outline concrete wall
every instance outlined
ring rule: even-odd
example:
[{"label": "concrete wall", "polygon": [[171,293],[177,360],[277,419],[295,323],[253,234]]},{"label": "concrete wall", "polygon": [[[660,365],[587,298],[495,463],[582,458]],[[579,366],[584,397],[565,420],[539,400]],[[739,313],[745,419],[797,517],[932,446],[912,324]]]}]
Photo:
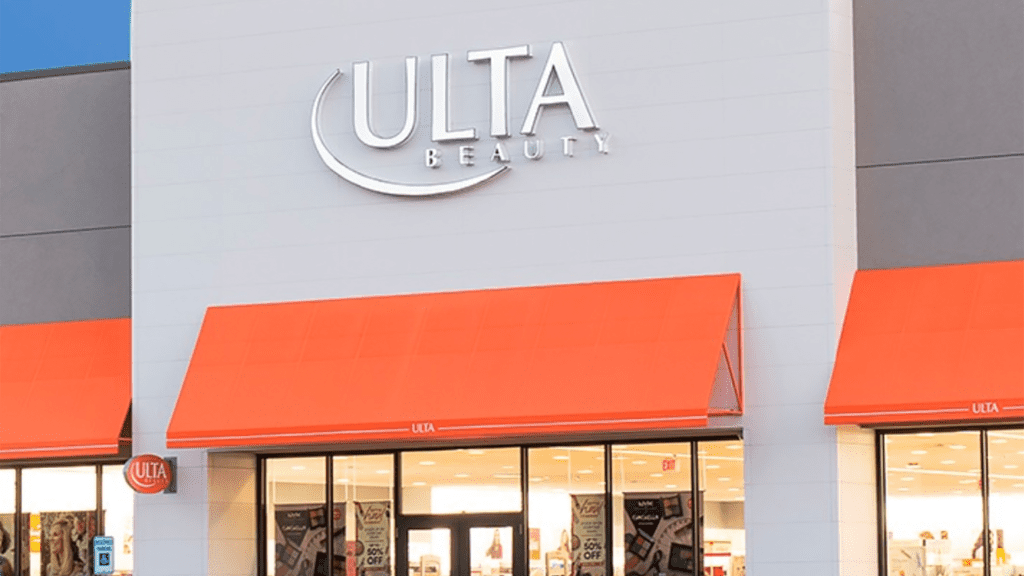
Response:
[{"label": "concrete wall", "polygon": [[0,82],[0,324],[34,323],[129,316],[130,312],[130,232],[131,206],[130,181],[130,72],[126,70],[109,71],[33,78]]},{"label": "concrete wall", "polygon": [[[849,3],[801,0],[710,2],[652,0],[630,3],[523,0],[500,6],[456,0],[438,2],[342,3],[315,0],[206,3],[137,0],[133,18],[133,88],[135,450],[166,453],[164,435],[205,310],[214,305],[735,272],[743,275],[747,407],[745,416],[747,564],[756,574],[841,574],[838,448],[835,429],[822,424],[822,407],[856,256],[851,12]],[[565,42],[596,119],[611,138],[611,154],[598,154],[590,134],[576,129],[565,109],[545,111],[538,132],[549,148],[539,162],[522,159],[520,134],[508,139],[512,171],[490,185],[447,197],[416,199],[385,197],[356,188],[331,173],[317,156],[309,135],[309,112],[318,88],[339,66],[345,75],[329,97],[324,123],[331,151],[364,171],[403,182],[482,173],[489,163],[487,68],[466,62],[466,50],[530,44],[535,57],[510,66],[512,126],[519,127],[553,41]],[[137,571],[148,576],[250,574],[252,563],[222,558],[207,524],[215,487],[200,487],[138,502],[136,530]],[[420,57],[420,126],[409,144],[388,152],[369,150],[352,136],[351,62],[373,60],[378,129],[385,134],[400,124],[402,59],[409,54]],[[434,172],[423,166],[423,149],[429,145],[429,56],[444,52],[452,55],[452,127],[474,126],[482,135],[474,168],[459,167],[454,146],[443,147],[448,163]],[[183,478],[212,482],[203,450],[178,451]],[[575,158],[561,155],[559,136],[579,137]],[[197,562],[165,562],[184,555]]]},{"label": "concrete wall", "polygon": [[955,0],[855,0],[855,16],[859,263],[861,269],[885,268],[1024,258],[1024,58],[1024,11],[1019,0],[996,0],[966,3]]}]

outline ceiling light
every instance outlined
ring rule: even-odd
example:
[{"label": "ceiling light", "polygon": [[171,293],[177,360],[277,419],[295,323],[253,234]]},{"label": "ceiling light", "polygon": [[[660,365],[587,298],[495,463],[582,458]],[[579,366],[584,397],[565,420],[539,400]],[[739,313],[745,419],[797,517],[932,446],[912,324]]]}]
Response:
[{"label": "ceiling light", "polygon": [[911,490],[910,489],[906,487],[902,487],[897,490],[901,491],[905,491],[904,492]]},{"label": "ceiling light", "polygon": [[531,477],[530,480],[532,482],[539,482],[543,480],[541,477]]},{"label": "ceiling light", "polygon": [[665,487],[671,489],[677,488],[677,485],[673,484],[666,484]]},{"label": "ceiling light", "polygon": [[426,482],[422,481],[417,481],[412,483],[413,486],[425,486],[426,484]]},{"label": "ceiling light", "polygon": [[420,460],[419,465],[424,466],[432,466],[436,464],[434,461],[424,460],[426,461],[421,461]]},{"label": "ceiling light", "polygon": [[1016,469],[1019,467],[1018,465],[1008,464],[1003,466],[1006,469]]},{"label": "ceiling light", "polygon": [[953,444],[948,446],[950,449],[957,450],[962,450],[966,449],[966,445]]},{"label": "ceiling light", "polygon": [[649,475],[652,477],[657,478],[659,478],[663,476],[663,474],[661,473],[653,473]]},{"label": "ceiling light", "polygon": [[956,463],[956,461],[954,460],[943,460],[942,459],[941,464],[947,465],[951,465]]},{"label": "ceiling light", "polygon": [[350,457],[346,456],[335,456],[335,459],[338,460],[346,460]]},{"label": "ceiling light", "polygon": [[913,481],[916,479],[912,476],[905,476],[907,477],[902,477],[901,480],[907,482]]},{"label": "ceiling light", "polygon": [[517,467],[513,465],[503,465],[502,468],[503,469],[509,470],[514,469]]},{"label": "ceiling light", "polygon": [[553,456],[553,459],[559,461],[564,461],[569,460],[569,456],[567,455],[557,455]]},{"label": "ceiling light", "polygon": [[720,469],[721,467],[720,465],[714,464],[710,464],[705,467],[708,469]]},{"label": "ceiling light", "polygon": [[740,490],[740,488],[732,487],[727,489],[730,492],[739,492]]},{"label": "ceiling light", "polygon": [[728,449],[731,450],[738,450],[742,449],[742,445],[740,444],[731,444],[725,447]]},{"label": "ceiling light", "polygon": [[1013,484],[1013,487],[1016,488],[1024,488],[1024,483],[1016,483],[1018,484]]},{"label": "ceiling light", "polygon": [[951,492],[954,494],[960,495],[964,493],[963,490],[955,490]]},{"label": "ceiling light", "polygon": [[967,479],[963,480],[960,480],[959,483],[962,484],[972,484],[976,482],[976,480],[972,479]]},{"label": "ceiling light", "polygon": [[486,451],[481,449],[471,449],[467,451],[468,454],[473,455],[483,455],[487,452]]},{"label": "ceiling light", "polygon": [[699,450],[697,454],[702,456],[707,454],[707,451],[705,450]]},{"label": "ceiling light", "polygon": [[991,438],[990,443],[995,444],[1004,444],[1008,442],[1008,440],[1003,438],[999,438],[997,439],[992,439]]},{"label": "ceiling light", "polygon": [[579,474],[593,474],[593,470],[587,469],[583,469],[576,472]]},{"label": "ceiling light", "polygon": [[632,461],[632,464],[637,465],[643,465],[647,463],[647,461],[643,460],[636,460]]},{"label": "ceiling light", "polygon": [[459,478],[466,478],[470,477],[470,474],[466,473],[458,473],[454,474],[454,477]]},{"label": "ceiling light", "polygon": [[380,470],[376,470],[376,474],[384,475],[392,473],[390,469],[378,469]]},{"label": "ceiling light", "polygon": [[338,483],[346,484],[350,482],[351,481],[347,478],[343,478],[336,481]]},{"label": "ceiling light", "polygon": [[921,433],[916,434],[918,437],[929,438],[934,436],[934,433],[930,433],[925,432]]},{"label": "ceiling light", "polygon": [[976,474],[981,472],[980,471],[979,469],[970,469],[969,468],[968,473],[972,473]]},{"label": "ceiling light", "polygon": [[296,471],[301,471],[306,470],[306,467],[302,465],[296,465],[291,467],[291,470]]},{"label": "ceiling light", "polygon": [[724,476],[718,478],[718,481],[725,482],[731,481],[731,478],[729,477],[724,477]]},{"label": "ceiling light", "polygon": [[920,450],[913,450],[912,449],[911,454],[918,455],[924,455],[928,453],[927,450],[922,450],[918,449]]}]

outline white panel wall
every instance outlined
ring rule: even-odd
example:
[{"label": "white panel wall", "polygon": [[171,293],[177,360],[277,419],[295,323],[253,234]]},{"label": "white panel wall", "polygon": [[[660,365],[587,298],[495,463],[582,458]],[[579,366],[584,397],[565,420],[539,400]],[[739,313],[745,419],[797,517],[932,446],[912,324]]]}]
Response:
[{"label": "white panel wall", "polygon": [[[461,0],[370,2],[311,0],[135,0],[133,16],[133,75],[135,450],[165,453],[164,434],[206,306],[212,305],[733,272],[743,273],[747,411],[745,416],[747,561],[751,575],[841,574],[839,492],[836,432],[822,424],[822,407],[855,260],[850,2],[814,0],[643,0],[520,0],[499,5]],[[530,44],[535,57],[511,64],[510,124],[517,132],[552,41],[565,42],[595,117],[611,138],[611,154],[597,155],[589,135],[576,130],[565,110],[546,110],[537,130],[548,146],[544,159],[533,162],[521,158],[522,136],[508,138],[512,171],[487,187],[449,197],[412,200],[379,196],[344,183],[319,162],[309,136],[309,112],[315,92],[336,67],[344,72],[323,116],[329,144],[338,156],[369,173],[404,181],[466,177],[489,168],[488,67],[465,62],[466,50]],[[203,451],[181,451],[183,486],[179,494],[137,499],[137,572],[143,576],[195,576],[216,565],[218,574],[249,574],[252,562],[231,560],[213,541],[239,539],[237,556],[249,527],[233,535],[211,524],[220,492]],[[397,151],[373,152],[360,145],[351,134],[351,62],[374,61],[379,131],[388,133],[400,124],[402,58],[420,57],[420,124],[412,141]],[[444,147],[446,165],[432,172],[421,164],[429,139],[429,55],[451,53],[453,127],[477,127],[477,167],[454,166],[455,147]],[[560,135],[580,137],[575,158],[560,155]]]}]

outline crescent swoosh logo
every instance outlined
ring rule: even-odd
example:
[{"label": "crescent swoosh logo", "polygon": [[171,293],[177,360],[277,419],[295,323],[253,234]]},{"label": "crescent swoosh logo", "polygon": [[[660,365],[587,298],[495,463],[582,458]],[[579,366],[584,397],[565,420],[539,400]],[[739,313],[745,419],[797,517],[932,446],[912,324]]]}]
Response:
[{"label": "crescent swoosh logo", "polygon": [[369,176],[353,169],[343,163],[328,150],[321,133],[320,122],[322,104],[327,92],[342,74],[340,70],[335,70],[320,89],[314,102],[311,117],[311,129],[313,142],[322,161],[335,173],[350,183],[374,192],[397,196],[425,196],[445,194],[466,190],[489,181],[508,171],[509,167],[503,166],[481,175],[456,181],[436,184],[410,184],[389,181]]}]

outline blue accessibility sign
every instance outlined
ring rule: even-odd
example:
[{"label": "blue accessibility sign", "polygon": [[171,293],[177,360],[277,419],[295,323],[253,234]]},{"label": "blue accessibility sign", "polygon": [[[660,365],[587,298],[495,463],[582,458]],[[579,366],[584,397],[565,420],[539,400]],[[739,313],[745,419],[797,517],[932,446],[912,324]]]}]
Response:
[{"label": "blue accessibility sign", "polygon": [[114,541],[113,537],[105,536],[97,536],[93,538],[93,553],[94,565],[93,574],[98,576],[103,575],[110,575],[114,573]]}]

